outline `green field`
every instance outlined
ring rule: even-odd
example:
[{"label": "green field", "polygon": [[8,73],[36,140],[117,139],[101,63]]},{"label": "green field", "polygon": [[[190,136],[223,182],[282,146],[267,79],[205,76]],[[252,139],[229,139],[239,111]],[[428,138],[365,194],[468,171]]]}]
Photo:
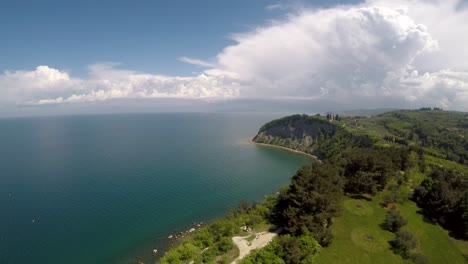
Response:
[{"label": "green field", "polygon": [[[402,259],[399,255],[394,254],[390,246],[389,241],[393,240],[394,234],[389,231],[383,230],[380,226],[385,219],[386,209],[379,205],[383,195],[374,196],[371,201],[364,199],[354,199],[346,197],[343,202],[343,210],[340,216],[336,218],[333,227],[334,240],[329,247],[324,248],[318,257],[317,263],[411,263],[410,261]],[[413,202],[409,201],[402,205],[398,205],[402,215],[408,220],[408,225],[401,229],[411,232],[418,239],[418,246],[417,251],[425,255],[431,263],[466,263],[462,254],[468,254],[468,241],[460,241],[449,237],[448,232],[437,225],[425,220],[424,216],[418,213],[418,208]]]}]

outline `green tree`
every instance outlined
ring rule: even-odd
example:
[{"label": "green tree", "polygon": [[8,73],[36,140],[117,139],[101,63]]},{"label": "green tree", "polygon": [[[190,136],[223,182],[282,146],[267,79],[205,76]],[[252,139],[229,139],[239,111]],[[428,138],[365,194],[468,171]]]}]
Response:
[{"label": "green tree", "polygon": [[318,242],[312,237],[308,235],[304,235],[299,237],[299,238],[288,235],[279,238],[279,249],[281,258],[287,263],[294,264],[299,264],[314,263],[314,261],[321,248]]},{"label": "green tree", "polygon": [[233,243],[231,238],[229,237],[224,237],[219,241],[217,245],[217,249],[222,253],[226,253],[228,251],[233,247]]},{"label": "green tree", "polygon": [[400,213],[395,207],[391,207],[389,211],[387,211],[387,212],[384,224],[385,228],[391,231],[392,232],[396,232],[403,226],[407,224],[407,222]]},{"label": "green tree", "polygon": [[171,250],[165,254],[163,258],[161,260],[161,264],[174,264],[185,263],[193,259],[194,259],[195,255],[200,251],[200,248],[199,248],[190,242],[186,242],[180,246]]},{"label": "green tree", "polygon": [[279,252],[279,247],[278,240],[274,239],[272,242],[262,249],[254,250],[239,263],[242,264],[253,264],[262,263],[281,264],[285,264],[285,263],[281,257],[276,254]]},{"label": "green tree", "polygon": [[262,263],[285,264],[283,263],[292,264],[310,264],[315,263],[315,258],[319,253],[321,248],[318,242],[314,238],[309,235],[299,236],[301,237],[294,237],[289,235],[285,235],[273,240],[268,246],[254,251],[241,261],[241,264],[253,264]]},{"label": "green tree", "polygon": [[208,227],[204,227],[200,229],[199,229],[196,234],[194,240],[197,246],[198,246],[201,248],[205,248],[210,246],[214,244],[214,238],[213,234],[209,231]]},{"label": "green tree", "polygon": [[461,215],[461,227],[463,230],[465,237],[468,237],[468,191],[466,191],[462,200],[460,204],[459,214]]},{"label": "green tree", "polygon": [[230,237],[235,233],[236,229],[236,228],[235,224],[227,219],[219,219],[221,220],[217,220],[210,225],[209,228],[210,233],[214,235],[214,241],[216,242],[220,241],[223,237]]},{"label": "green tree", "polygon": [[399,254],[404,258],[409,258],[410,256],[410,251],[415,248],[416,248],[417,244],[416,240],[412,234],[406,231],[398,231],[396,234],[395,240],[391,242],[393,249],[395,253]]},{"label": "green tree", "polygon": [[344,181],[337,166],[325,162],[323,163],[317,163],[301,168],[292,179],[292,182],[287,192],[280,194],[275,212],[275,221],[278,226],[284,226],[286,231],[291,234],[299,236],[305,233],[310,233],[322,245],[328,245],[331,241],[331,233],[329,229],[332,222],[332,217],[336,215],[341,205],[340,201],[342,196]]},{"label": "green tree", "polygon": [[466,231],[468,227],[466,223],[468,217],[466,214],[468,206],[468,180],[467,176],[459,172],[453,170],[449,170],[441,167],[433,167],[429,177],[424,180],[419,187],[416,188],[413,197],[419,206],[424,209],[426,215],[437,221],[443,226],[452,230],[455,235],[462,237],[468,237],[468,233]]}]

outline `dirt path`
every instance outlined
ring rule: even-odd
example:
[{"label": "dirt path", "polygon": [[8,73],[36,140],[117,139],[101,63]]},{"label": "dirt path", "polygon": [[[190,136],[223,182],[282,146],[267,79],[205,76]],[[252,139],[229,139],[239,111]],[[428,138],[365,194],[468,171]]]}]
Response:
[{"label": "dirt path", "polygon": [[236,263],[247,255],[248,255],[250,251],[259,248],[261,248],[267,245],[281,230],[279,229],[274,232],[263,232],[255,233],[255,239],[249,242],[246,239],[251,236],[239,237],[233,237],[232,240],[235,245],[239,248],[239,256],[230,264],[236,264]]}]

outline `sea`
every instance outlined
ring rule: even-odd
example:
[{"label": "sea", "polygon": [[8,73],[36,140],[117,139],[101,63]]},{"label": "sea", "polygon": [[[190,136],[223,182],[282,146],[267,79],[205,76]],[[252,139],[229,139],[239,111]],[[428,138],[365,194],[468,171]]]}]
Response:
[{"label": "sea", "polygon": [[[259,113],[153,113],[16,118],[0,119],[0,263],[70,264],[97,263],[155,263],[173,242],[168,237],[192,226],[194,222],[208,223],[227,214],[229,208],[234,208],[242,201],[261,201],[265,195],[274,194],[283,186],[288,184],[295,171],[311,161],[309,157],[274,148],[256,145],[250,142],[262,124],[283,115]],[[152,249],[158,249],[158,256],[152,256]]]}]

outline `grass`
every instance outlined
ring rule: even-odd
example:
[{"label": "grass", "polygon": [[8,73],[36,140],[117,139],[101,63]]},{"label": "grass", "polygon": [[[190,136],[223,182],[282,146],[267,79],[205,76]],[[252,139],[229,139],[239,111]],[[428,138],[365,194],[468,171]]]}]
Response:
[{"label": "grass", "polygon": [[329,247],[323,248],[317,259],[317,263],[400,263],[404,260],[392,252],[388,243],[394,237],[393,233],[383,230],[380,226],[385,217],[386,210],[379,205],[375,200],[369,201],[362,199],[354,199],[346,197],[343,203],[343,210],[340,217],[335,218],[332,230],[335,238]]},{"label": "grass", "polygon": [[251,235],[245,239],[246,241],[251,242],[256,238],[256,234],[253,234]]},{"label": "grass", "polygon": [[409,223],[401,229],[412,233],[417,238],[419,246],[417,250],[426,256],[430,263],[466,263],[462,255],[468,248],[468,241],[456,240],[448,235],[448,231],[445,230],[437,224],[434,223],[418,212],[419,209],[414,202],[407,202],[402,206],[398,206],[402,215]]},{"label": "grass", "polygon": [[463,172],[466,175],[468,175],[468,166],[463,165],[455,162],[443,159],[428,155],[424,155],[425,160],[426,164],[431,165],[438,165],[448,169],[454,169],[454,170]]},{"label": "grass", "polygon": [[413,188],[419,186],[426,177],[426,175],[425,174],[420,172],[419,169],[420,168],[411,168],[406,172],[408,177],[410,187]]},{"label": "grass", "polygon": [[259,232],[268,231],[274,229],[274,225],[273,225],[269,223],[263,222],[258,224],[254,226],[253,227],[253,232],[257,233]]},{"label": "grass", "polygon": [[229,264],[230,263],[233,261],[239,256],[240,252],[237,246],[233,246],[231,250],[229,250],[226,254]]},{"label": "grass", "polygon": [[[412,263],[403,259],[392,252],[389,242],[395,238],[394,234],[381,228],[381,225],[385,219],[386,209],[380,206],[380,203],[384,194],[379,194],[370,201],[362,199],[355,199],[346,197],[343,202],[343,210],[340,216],[335,219],[333,226],[333,233],[335,238],[329,247],[323,248],[316,263],[357,263],[361,264],[370,263]],[[421,253],[428,257],[429,263],[466,263],[462,254],[468,254],[468,241],[455,240],[449,236],[447,231],[443,229],[438,225],[426,220],[422,214],[418,213],[419,209],[413,202],[408,201],[401,205],[397,205],[402,214],[408,221],[408,225],[402,228],[413,234],[418,241],[418,247],[416,251]]]}]

